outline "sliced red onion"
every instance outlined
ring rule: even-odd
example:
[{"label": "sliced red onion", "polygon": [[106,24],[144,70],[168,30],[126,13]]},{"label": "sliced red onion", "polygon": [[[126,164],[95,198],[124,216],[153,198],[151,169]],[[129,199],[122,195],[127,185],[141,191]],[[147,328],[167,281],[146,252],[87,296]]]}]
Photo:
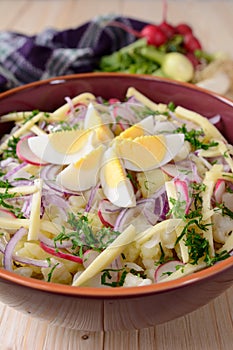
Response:
[{"label": "sliced red onion", "polygon": [[[51,263],[49,261],[45,260],[41,260],[24,257],[19,256],[15,254],[12,254],[12,260],[16,261],[22,264],[35,266],[43,268],[50,267],[51,265]],[[0,252],[4,254],[6,250],[4,245],[0,242]]]},{"label": "sliced red onion", "polygon": [[12,175],[16,175],[18,171],[25,167],[27,164],[28,163],[24,162],[15,167],[5,175],[4,175],[3,179],[5,180],[9,179]]},{"label": "sliced red onion", "polygon": [[114,226],[114,231],[120,231],[120,227],[122,226],[122,222],[124,221],[126,214],[128,210],[128,208],[124,208],[126,209],[121,210],[119,215],[118,216]]},{"label": "sliced red onion", "polygon": [[60,165],[56,165],[50,164],[48,165],[43,167],[40,172],[40,177],[44,180],[56,180],[56,177],[60,170],[61,170],[61,166]]},{"label": "sliced red onion", "polygon": [[17,186],[15,187],[20,186],[30,186],[34,184],[34,182],[30,180],[24,179],[20,180],[15,180],[10,182],[10,184],[13,186]]},{"label": "sliced red onion", "polygon": [[210,123],[214,124],[214,125],[220,122],[221,118],[222,117],[218,114],[208,119]]},{"label": "sliced red onion", "polygon": [[3,262],[4,268],[9,271],[13,271],[12,265],[13,255],[14,250],[18,242],[27,234],[27,230],[23,227],[19,228],[12,237],[7,244],[5,248],[5,252]]},{"label": "sliced red onion", "polygon": [[25,198],[23,205],[21,210],[24,215],[24,217],[29,219],[30,217],[31,209],[32,201],[32,197],[30,194],[30,197]]},{"label": "sliced red onion", "polygon": [[8,166],[12,163],[17,163],[17,160],[15,158],[9,157],[9,158],[2,160],[0,163],[1,168],[4,168]]},{"label": "sliced red onion", "polygon": [[66,188],[65,188],[58,184],[53,180],[44,180],[44,184],[47,189],[54,192],[54,193],[62,195],[74,195],[79,196],[80,194],[80,192],[70,190]]},{"label": "sliced red onion", "polygon": [[14,260],[22,264],[36,266],[42,268],[46,268],[54,266],[47,260],[41,260],[35,259],[24,257],[16,256],[18,255],[13,255],[13,260]]},{"label": "sliced red onion", "polygon": [[97,185],[92,187],[90,194],[85,210],[86,212],[90,212],[93,202],[93,201],[98,190],[100,186],[99,182]]}]

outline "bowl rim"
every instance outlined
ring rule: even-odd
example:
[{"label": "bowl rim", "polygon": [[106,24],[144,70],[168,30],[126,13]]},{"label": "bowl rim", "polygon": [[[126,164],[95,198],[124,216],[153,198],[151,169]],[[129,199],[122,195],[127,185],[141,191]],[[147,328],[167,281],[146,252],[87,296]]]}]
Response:
[{"label": "bowl rim", "polygon": [[177,289],[205,280],[207,280],[233,267],[233,255],[225,260],[221,261],[214,265],[197,272],[191,274],[171,281],[163,282],[144,286],[111,288],[87,287],[66,285],[43,281],[18,275],[15,273],[0,268],[0,279],[3,279],[8,282],[12,282],[20,286],[22,286],[39,291],[55,294],[60,294],[68,296],[72,296],[96,299],[126,298],[131,297],[135,297],[163,293]]},{"label": "bowl rim", "polygon": [[[230,257],[212,266],[175,280],[144,286],[131,287],[113,288],[87,287],[78,287],[43,281],[32,278],[21,276],[13,272],[0,268],[0,279],[25,287],[39,291],[55,294],[60,294],[68,296],[74,296],[78,297],[100,299],[119,298],[138,297],[144,295],[148,295],[162,293],[187,286],[188,285],[208,279],[229,269],[233,266],[233,256]],[[159,77],[141,74],[118,73],[94,72],[89,73],[83,73],[58,76],[26,84],[0,93],[0,100],[28,89],[49,84],[60,84],[73,80],[78,80],[83,78],[88,79],[93,77],[98,78],[108,77],[109,78],[113,77],[126,78],[133,78],[151,81],[156,81],[185,87],[192,90],[199,91],[205,94],[210,95],[233,107],[233,101],[225,96],[219,94],[189,83],[177,81],[169,78]]]},{"label": "bowl rim", "polygon": [[189,82],[183,82],[179,81],[169,78],[149,75],[143,74],[138,74],[115,72],[90,72],[86,73],[79,73],[66,75],[62,75],[28,83],[20,86],[18,86],[2,92],[0,92],[0,100],[4,98],[17,93],[24,90],[49,84],[62,84],[74,80],[83,78],[88,79],[93,77],[98,78],[108,77],[109,78],[117,77],[124,78],[136,78],[137,80],[141,80],[156,81],[185,87],[191,90],[199,91],[203,93],[216,98],[220,100],[224,103],[228,104],[233,107],[233,100],[225,96],[198,86]]}]

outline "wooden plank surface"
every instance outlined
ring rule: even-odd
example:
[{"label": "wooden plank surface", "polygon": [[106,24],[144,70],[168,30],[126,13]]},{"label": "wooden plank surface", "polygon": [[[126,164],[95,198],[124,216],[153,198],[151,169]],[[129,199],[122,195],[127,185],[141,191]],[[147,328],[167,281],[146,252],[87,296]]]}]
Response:
[{"label": "wooden plank surface", "polygon": [[[145,329],[126,332],[82,332],[51,325],[33,318],[29,315],[22,314],[0,303],[0,350],[7,350],[77,350],[103,350],[120,350],[124,349],[143,350],[157,349],[162,350],[231,350],[233,346],[233,286],[225,293],[204,307],[190,314],[165,324]],[[161,0],[0,0],[0,30],[9,30],[31,34],[37,33],[49,27],[61,29],[76,27],[96,16],[111,13],[124,15],[148,21],[159,22],[162,17]],[[227,52],[233,57],[232,35],[233,31],[233,0],[169,0],[169,6],[168,19],[171,23],[188,22],[195,30],[196,35],[201,38],[206,49],[212,52],[217,50]]]}]

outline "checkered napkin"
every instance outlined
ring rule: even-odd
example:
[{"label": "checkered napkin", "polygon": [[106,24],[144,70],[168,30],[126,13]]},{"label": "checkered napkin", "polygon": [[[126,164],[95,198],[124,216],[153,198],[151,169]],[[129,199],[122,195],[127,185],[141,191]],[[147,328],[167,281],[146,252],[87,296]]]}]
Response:
[{"label": "checkered napkin", "polygon": [[140,30],[146,23],[134,19],[110,15],[106,15],[94,19],[76,28],[59,31],[49,28],[38,34],[33,36],[28,36],[21,33],[9,32],[10,31],[0,32],[0,92],[4,91],[17,86],[35,81],[63,75],[86,72],[90,72],[96,69],[100,57],[104,55],[109,54],[134,41],[136,37],[119,28],[108,26],[108,22],[115,20],[122,22],[133,29]]}]

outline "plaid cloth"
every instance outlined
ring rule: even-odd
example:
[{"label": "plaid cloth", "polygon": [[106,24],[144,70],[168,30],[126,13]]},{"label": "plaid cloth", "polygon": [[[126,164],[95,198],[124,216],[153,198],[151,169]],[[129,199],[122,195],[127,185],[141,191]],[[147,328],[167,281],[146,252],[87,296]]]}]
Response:
[{"label": "plaid cloth", "polygon": [[34,36],[28,36],[21,33],[9,32],[10,31],[0,32],[0,92],[20,85],[61,75],[65,75],[86,72],[90,72],[96,69],[99,60],[101,56],[111,53],[131,43],[135,40],[134,36],[119,28],[108,26],[107,23],[112,20],[117,20],[136,30],[141,30],[146,23],[134,19],[123,17],[108,15],[96,18],[76,28],[59,31],[49,28]]}]

